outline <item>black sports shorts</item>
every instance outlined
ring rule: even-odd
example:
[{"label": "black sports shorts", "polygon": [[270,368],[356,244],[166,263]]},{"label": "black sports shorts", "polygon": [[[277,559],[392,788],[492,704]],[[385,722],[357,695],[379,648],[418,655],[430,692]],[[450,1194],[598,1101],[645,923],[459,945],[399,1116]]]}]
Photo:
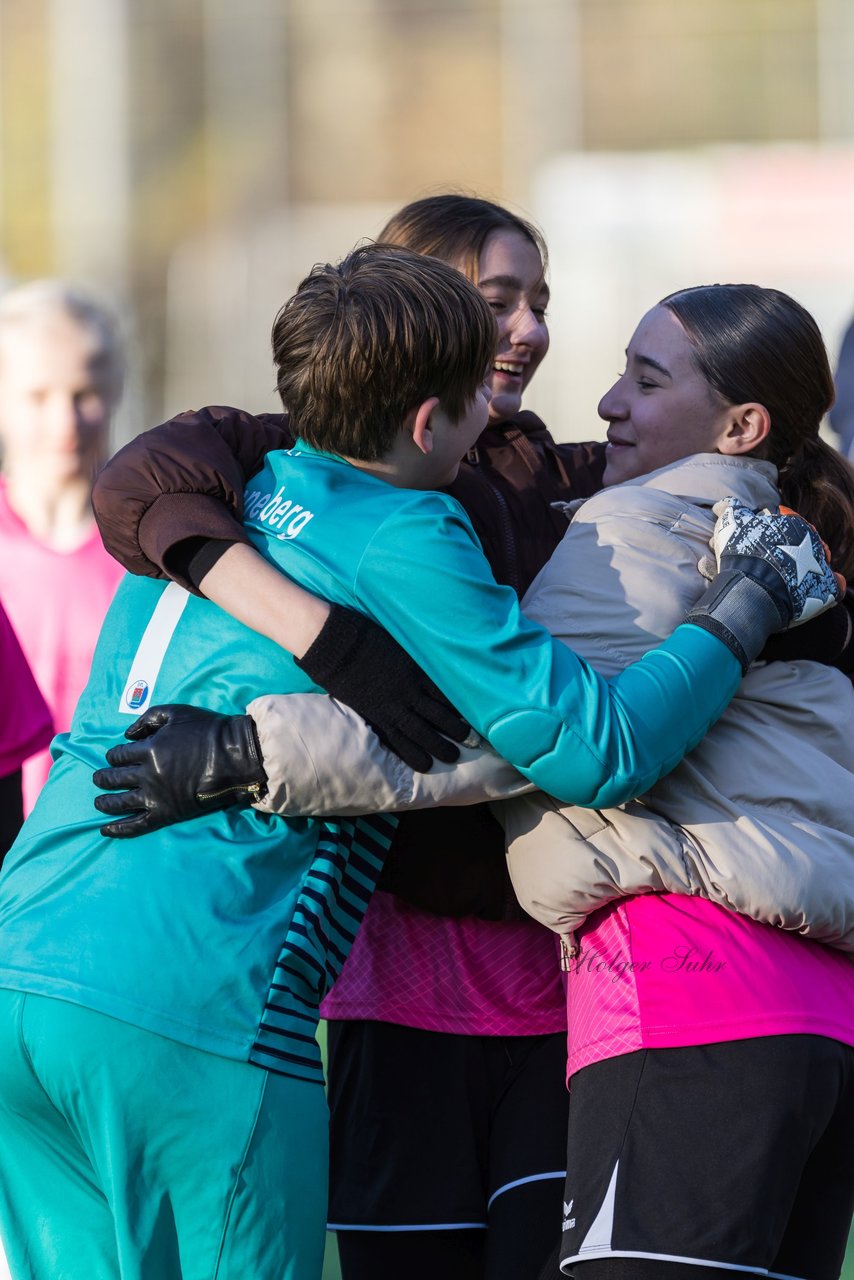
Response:
[{"label": "black sports shorts", "polygon": [[553,1231],[542,1247],[544,1257],[559,1236],[568,1100],[565,1082],[566,1034],[514,1037],[445,1034],[378,1022],[329,1022],[329,1097],[331,1116],[329,1226],[334,1230],[415,1231],[491,1227],[496,1210],[514,1201],[521,1209],[530,1191],[547,1196]]},{"label": "black sports shorts", "polygon": [[597,1274],[596,1260],[614,1259],[613,1275],[619,1275],[618,1258],[645,1260],[658,1266],[663,1280],[671,1273],[665,1264],[702,1267],[798,1280],[838,1280],[854,1208],[854,1048],[821,1036],[783,1035],[701,1046],[633,1052],[583,1068],[571,1080],[566,1190],[563,1207],[562,1271],[581,1280]]}]

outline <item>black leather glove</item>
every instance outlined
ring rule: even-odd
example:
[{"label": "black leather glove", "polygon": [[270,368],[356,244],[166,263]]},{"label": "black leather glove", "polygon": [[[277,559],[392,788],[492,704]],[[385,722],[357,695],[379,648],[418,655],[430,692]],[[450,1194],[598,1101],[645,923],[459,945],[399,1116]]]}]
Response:
[{"label": "black leather glove", "polygon": [[366,616],[338,605],[332,605],[328,620],[307,652],[297,663],[313,682],[353,709],[373,728],[381,742],[416,771],[428,771],[434,758],[450,764],[457,760],[460,752],[449,739],[462,743],[471,729],[428,676],[387,632]]},{"label": "black leather glove", "polygon": [[121,819],[101,827],[101,834],[119,839],[145,834],[194,817],[233,806],[247,807],[265,794],[267,779],[253,719],[245,715],[231,716],[187,705],[171,704],[150,708],[126,730],[125,736],[132,741],[111,748],[105,756],[110,767],[97,770],[92,777],[96,786],[117,794],[98,795],[93,803],[100,812]]}]

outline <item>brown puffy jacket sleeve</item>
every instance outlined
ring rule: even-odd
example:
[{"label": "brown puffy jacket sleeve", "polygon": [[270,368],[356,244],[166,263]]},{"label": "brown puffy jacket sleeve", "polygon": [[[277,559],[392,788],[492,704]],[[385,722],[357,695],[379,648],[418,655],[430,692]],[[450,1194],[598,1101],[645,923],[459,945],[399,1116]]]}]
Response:
[{"label": "brown puffy jacket sleeve", "polygon": [[215,406],[184,413],[141,435],[119,450],[100,472],[93,490],[93,504],[102,539],[109,552],[130,572],[142,576],[171,577],[192,592],[197,590],[186,571],[187,557],[180,549],[216,541],[225,545],[248,541],[242,523],[244,483],[262,467],[265,455],[271,450],[290,447],[293,442],[286,415],[254,415],[229,407]]}]

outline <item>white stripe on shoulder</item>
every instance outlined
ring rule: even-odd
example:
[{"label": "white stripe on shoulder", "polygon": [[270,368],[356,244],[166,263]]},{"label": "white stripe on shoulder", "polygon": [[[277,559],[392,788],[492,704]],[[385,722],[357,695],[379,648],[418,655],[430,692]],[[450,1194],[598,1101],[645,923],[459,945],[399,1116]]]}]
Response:
[{"label": "white stripe on shoulder", "polygon": [[147,625],[131,663],[129,676],[122,692],[118,709],[120,714],[139,716],[151,703],[156,682],[167,650],[184,609],[190,597],[188,591],[171,581],[164,590]]}]

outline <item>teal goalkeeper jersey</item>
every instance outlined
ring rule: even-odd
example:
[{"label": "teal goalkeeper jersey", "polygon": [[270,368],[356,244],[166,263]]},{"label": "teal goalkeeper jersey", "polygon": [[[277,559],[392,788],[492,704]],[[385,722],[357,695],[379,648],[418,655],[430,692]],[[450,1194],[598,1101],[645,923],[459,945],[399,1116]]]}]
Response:
[{"label": "teal goalkeeper jersey", "polygon": [[[55,740],[56,764],[0,876],[0,985],[72,1001],[199,1048],[306,1078],[321,1078],[315,1033],[318,1003],[342,965],[374,886],[393,827],[393,819],[338,820],[284,819],[246,810],[227,810],[125,842],[101,838],[91,775],[136,714],[157,703],[184,702],[238,714],[259,694],[310,690],[309,682],[287,655],[210,604],[171,584],[126,578],[105,621],[90,676],[69,733]],[[245,520],[253,541],[266,558],[316,594],[367,613],[398,637],[477,730],[536,784],[565,801],[603,808],[644,792],[694,745],[726,706],[740,679],[739,665],[722,644],[700,628],[681,626],[669,641],[608,683],[521,613],[513,590],[495,583],[468,519],[448,495],[397,489],[334,457],[300,445],[274,454],[246,489]]]}]

